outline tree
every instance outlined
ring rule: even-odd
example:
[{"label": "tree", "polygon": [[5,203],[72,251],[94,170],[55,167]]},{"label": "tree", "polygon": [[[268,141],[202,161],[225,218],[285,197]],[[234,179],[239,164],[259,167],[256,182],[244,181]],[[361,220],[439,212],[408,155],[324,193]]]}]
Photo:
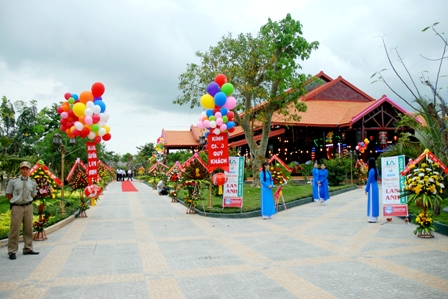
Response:
[{"label": "tree", "polygon": [[[306,105],[298,99],[306,93],[306,85],[311,77],[297,72],[302,68],[298,61],[308,59],[312,50],[318,49],[318,42],[308,42],[302,35],[302,25],[288,14],[283,20],[274,23],[270,18],[267,24],[261,27],[256,37],[249,34],[241,34],[234,38],[229,34],[223,38],[215,47],[210,47],[209,51],[204,53],[197,52],[196,56],[200,58],[201,64],[188,64],[186,72],[180,75],[179,88],[183,93],[173,102],[180,105],[190,103],[191,108],[200,105],[199,99],[206,89],[207,84],[219,73],[224,73],[235,88],[235,97],[239,101],[234,110],[236,122],[242,126],[250,149],[250,154],[252,161],[253,173],[258,175],[258,170],[266,156],[272,116],[276,110],[288,118],[299,121],[298,112],[306,110]],[[256,143],[254,137],[260,129],[262,136],[260,144]],[[295,108],[294,113],[290,113],[291,106]]]},{"label": "tree", "polygon": [[448,44],[447,39],[443,37],[441,33],[437,31],[435,27],[438,23],[432,25],[421,30],[424,32],[430,28],[443,43],[443,50],[440,58],[433,59],[425,58],[431,62],[439,63],[437,75],[433,80],[424,71],[419,79],[422,84],[429,88],[430,96],[423,94],[417,86],[416,82],[410,73],[397,50],[395,49],[399,62],[404,68],[405,72],[411,83],[407,83],[404,76],[398,71],[390,56],[383,38],[383,44],[389,63],[395,74],[410,93],[411,100],[406,96],[399,94],[384,78],[382,74],[386,70],[384,69],[371,75],[377,79],[373,82],[379,81],[384,83],[389,89],[417,112],[417,116],[421,116],[424,120],[424,125],[413,117],[403,116],[398,126],[407,126],[415,128],[415,135],[406,134],[399,139],[403,139],[395,146],[389,149],[385,155],[395,154],[400,152],[409,154],[411,158],[416,158],[415,154],[419,155],[426,147],[430,150],[443,162],[447,165],[448,161],[446,153],[448,149],[448,132],[446,128],[446,121],[448,113],[448,107],[446,107],[446,102],[440,94],[439,80],[444,60],[448,58],[445,56]]}]

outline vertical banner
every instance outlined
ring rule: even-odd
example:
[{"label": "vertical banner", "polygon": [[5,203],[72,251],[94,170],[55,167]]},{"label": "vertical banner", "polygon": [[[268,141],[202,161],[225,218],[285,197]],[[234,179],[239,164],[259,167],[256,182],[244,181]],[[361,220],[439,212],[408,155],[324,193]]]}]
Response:
[{"label": "vertical banner", "polygon": [[208,134],[207,139],[208,137],[208,143],[207,147],[208,155],[208,169],[210,173],[215,169],[220,168],[225,171],[229,171],[228,143],[228,132],[217,135],[215,134]]},{"label": "vertical banner", "polygon": [[98,178],[98,167],[97,169],[98,161],[96,149],[96,144],[93,142],[86,142],[87,151],[88,159],[88,181],[90,185],[92,185],[94,180],[96,182]]},{"label": "vertical banner", "polygon": [[245,157],[229,157],[229,171],[224,171],[224,173],[228,179],[224,186],[223,200],[222,207],[238,207],[242,208],[243,204],[243,195],[244,173],[244,169]]},{"label": "vertical banner", "polygon": [[399,174],[406,168],[404,154],[399,156],[387,157],[381,159],[382,179],[382,207],[384,217],[399,216],[408,216],[407,197],[400,197],[401,191],[405,190],[405,186],[406,178]]}]

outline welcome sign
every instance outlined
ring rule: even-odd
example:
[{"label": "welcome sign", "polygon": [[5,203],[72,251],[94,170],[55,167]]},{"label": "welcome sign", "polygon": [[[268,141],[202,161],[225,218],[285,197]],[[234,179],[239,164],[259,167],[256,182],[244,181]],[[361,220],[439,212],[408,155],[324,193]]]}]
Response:
[{"label": "welcome sign", "polygon": [[243,194],[244,172],[244,165],[245,157],[229,157],[229,171],[224,172],[228,179],[224,185],[223,202],[222,207],[243,207]]},{"label": "welcome sign", "polygon": [[405,155],[388,157],[381,159],[382,181],[382,197],[383,215],[384,217],[401,216],[408,216],[407,196],[401,197],[401,191],[405,190],[405,186],[406,178],[400,174],[405,168]]}]

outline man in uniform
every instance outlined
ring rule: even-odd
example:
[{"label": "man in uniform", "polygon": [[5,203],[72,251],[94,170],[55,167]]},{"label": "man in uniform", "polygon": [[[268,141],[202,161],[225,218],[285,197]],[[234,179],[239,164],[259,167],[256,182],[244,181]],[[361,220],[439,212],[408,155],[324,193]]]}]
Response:
[{"label": "man in uniform", "polygon": [[37,187],[36,182],[29,177],[29,171],[32,165],[27,161],[23,161],[19,166],[21,175],[17,178],[13,179],[9,181],[5,192],[10,202],[11,216],[10,230],[8,242],[8,251],[9,259],[14,260],[16,259],[16,254],[18,251],[19,236],[22,223],[23,223],[23,238],[24,242],[23,255],[35,255],[40,253],[33,250],[32,242],[33,238],[33,207],[32,203],[33,199],[37,193]]}]

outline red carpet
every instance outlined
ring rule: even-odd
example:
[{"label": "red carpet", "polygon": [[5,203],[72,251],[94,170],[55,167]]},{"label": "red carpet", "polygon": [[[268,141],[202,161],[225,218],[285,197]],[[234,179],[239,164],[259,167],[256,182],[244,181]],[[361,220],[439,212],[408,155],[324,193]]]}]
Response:
[{"label": "red carpet", "polygon": [[122,184],[122,192],[138,192],[138,191],[132,183],[131,181],[123,181]]}]

